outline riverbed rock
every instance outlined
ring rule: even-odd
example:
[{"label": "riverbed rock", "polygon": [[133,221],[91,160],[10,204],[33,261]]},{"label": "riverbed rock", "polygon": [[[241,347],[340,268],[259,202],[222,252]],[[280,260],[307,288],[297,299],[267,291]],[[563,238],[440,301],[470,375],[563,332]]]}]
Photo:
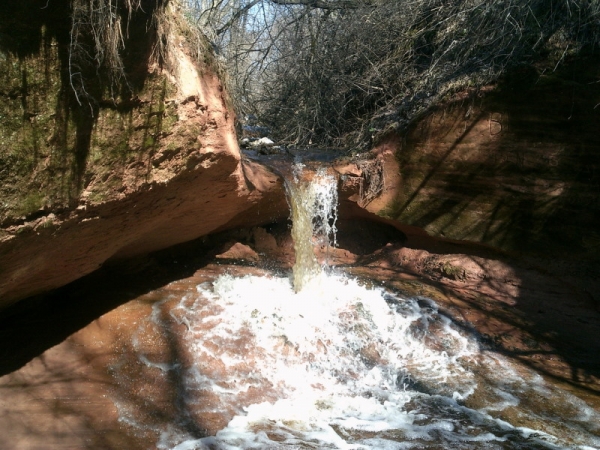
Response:
[{"label": "riverbed rock", "polygon": [[253,262],[257,262],[260,258],[258,254],[250,247],[246,245],[239,242],[230,242],[225,245],[222,253],[217,254],[215,258],[224,259],[229,259],[236,260]]}]

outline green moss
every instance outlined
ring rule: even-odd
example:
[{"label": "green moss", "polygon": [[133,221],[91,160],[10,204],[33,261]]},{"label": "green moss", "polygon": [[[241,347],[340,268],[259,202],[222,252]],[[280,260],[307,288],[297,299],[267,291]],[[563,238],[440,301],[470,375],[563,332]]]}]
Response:
[{"label": "green moss", "polygon": [[[179,127],[178,106],[173,100],[178,88],[166,76],[141,70],[146,60],[125,61],[127,67],[135,67],[135,73],[124,74],[123,85],[114,79],[107,82],[106,75],[96,68],[85,75],[86,93],[92,100],[80,95],[76,100],[71,83],[66,75],[69,62],[59,50],[64,49],[63,34],[49,33],[44,27],[28,52],[14,53],[0,45],[0,200],[0,222],[12,223],[44,206],[50,208],[70,207],[78,203],[83,191],[92,202],[101,202],[115,197],[123,182],[123,174],[130,170],[137,177],[149,176],[145,171],[153,157],[164,149],[163,137],[171,136],[170,152],[185,149],[203,131]],[[205,57],[213,63],[207,40],[180,18],[161,16],[159,20],[169,20],[169,29],[179,31],[189,43],[199,64]],[[133,21],[130,25],[127,46],[147,32],[145,21]],[[70,16],[59,13],[55,18],[66,21],[56,26],[70,25]],[[127,54],[133,58],[148,54],[138,50]],[[48,19],[46,12],[39,18]]]},{"label": "green moss", "polygon": [[155,146],[156,142],[154,137],[152,136],[146,136],[146,137],[143,142],[142,147],[146,148],[153,147]]},{"label": "green moss", "polygon": [[46,229],[46,230],[55,228],[56,226],[52,219],[50,219],[46,218],[40,225],[42,229]]},{"label": "green moss", "polygon": [[169,130],[179,121],[179,117],[174,106],[168,106],[165,111],[165,115],[163,121],[163,127],[165,130]]},{"label": "green moss", "polygon": [[465,278],[465,272],[463,268],[455,266],[448,262],[445,262],[441,268],[443,275],[449,278],[457,280]]},{"label": "green moss", "polygon": [[25,225],[19,227],[16,232],[17,235],[21,235],[31,231],[33,228],[29,225]]},{"label": "green moss", "polygon": [[386,206],[377,212],[379,216],[390,219],[396,219],[399,215],[400,208],[402,207],[402,201],[399,195],[391,200]]},{"label": "green moss", "polygon": [[34,192],[29,192],[26,197],[24,197],[15,209],[18,215],[27,216],[39,210],[44,206],[45,198],[40,192]]}]

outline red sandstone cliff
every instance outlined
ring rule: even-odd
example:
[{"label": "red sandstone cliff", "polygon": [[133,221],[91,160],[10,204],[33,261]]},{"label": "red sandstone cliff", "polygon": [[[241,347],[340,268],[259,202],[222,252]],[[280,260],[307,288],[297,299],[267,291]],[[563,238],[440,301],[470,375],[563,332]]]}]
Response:
[{"label": "red sandstone cliff", "polygon": [[[597,59],[577,58],[554,70],[518,69],[496,85],[476,94],[461,93],[450,99],[413,124],[406,135],[389,134],[373,151],[377,156],[371,167],[383,162],[378,197],[366,200],[355,195],[354,200],[365,205],[367,210],[401,224],[424,230],[431,235],[451,240],[481,243],[530,260],[583,286],[598,301],[597,273],[600,267],[599,251],[600,237],[597,226],[600,220],[600,134],[600,109],[598,103],[600,96],[600,66]],[[355,176],[364,173],[365,165],[349,175],[349,181],[363,183]]]},{"label": "red sandstone cliff", "polygon": [[[0,234],[0,309],[17,300],[64,285],[95,270],[108,260],[131,257],[185,242],[221,229],[245,211],[252,211],[252,215],[243,221],[248,224],[268,221],[270,216],[279,214],[285,202],[278,178],[262,167],[249,162],[242,163],[234,128],[234,118],[222,83],[209,56],[195,57],[174,18],[167,35],[167,58],[162,68],[155,64],[146,68],[146,85],[135,99],[134,106],[125,113],[111,105],[100,109],[93,129],[83,186],[76,199],[67,205],[45,206],[36,211],[26,211],[20,219],[6,220]],[[42,144],[40,160],[35,169],[45,185],[34,195],[43,198],[42,191],[53,184],[44,177],[56,158],[49,143],[47,152]],[[23,59],[17,64],[34,74],[39,64],[40,55]],[[24,124],[22,143],[31,138]],[[113,156],[121,148],[122,155]],[[18,88],[21,78],[15,77]]]}]

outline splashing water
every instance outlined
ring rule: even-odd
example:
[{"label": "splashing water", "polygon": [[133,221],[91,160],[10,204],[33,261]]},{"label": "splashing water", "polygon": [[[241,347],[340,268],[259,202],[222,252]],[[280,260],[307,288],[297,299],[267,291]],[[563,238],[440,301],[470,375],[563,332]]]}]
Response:
[{"label": "splashing water", "polygon": [[[591,449],[600,445],[600,415],[578,398],[549,386],[536,374],[494,354],[483,352],[476,340],[462,332],[427,298],[404,298],[377,287],[369,289],[344,275],[322,274],[296,293],[287,277],[223,275],[176,300],[168,298],[154,305],[150,326],[164,327],[163,310],[181,330],[181,344],[186,350],[185,363],[165,364],[146,354],[140,344],[138,357],[145,365],[166,378],[175,371],[181,377],[182,421],[161,429],[156,447],[160,449],[410,449],[414,448],[503,449]],[[189,431],[185,421],[201,423],[217,413],[229,418],[227,424],[211,437],[198,437]],[[120,410],[127,423],[135,425],[139,411],[125,407]]]},{"label": "splashing water", "polygon": [[[139,331],[140,340],[150,327],[164,328],[165,315],[176,327],[185,356],[173,364],[164,364],[145,352],[142,345],[134,342],[140,363],[167,379],[175,372],[181,379],[181,421],[151,430],[158,434],[157,449],[415,449],[419,448],[500,449],[592,449],[600,445],[600,415],[575,396],[547,385],[539,375],[483,349],[475,338],[459,329],[427,298],[406,298],[381,288],[368,288],[346,275],[324,273],[313,254],[313,245],[335,234],[334,181],[323,172],[316,174],[312,184],[301,180],[299,172],[288,187],[294,224],[297,256],[293,285],[286,276],[219,276],[178,298],[170,297],[154,304],[150,320]],[[212,436],[202,437],[190,431],[188,422],[201,423],[216,415],[227,417],[226,425]],[[124,422],[141,430],[140,411],[117,404]]]}]

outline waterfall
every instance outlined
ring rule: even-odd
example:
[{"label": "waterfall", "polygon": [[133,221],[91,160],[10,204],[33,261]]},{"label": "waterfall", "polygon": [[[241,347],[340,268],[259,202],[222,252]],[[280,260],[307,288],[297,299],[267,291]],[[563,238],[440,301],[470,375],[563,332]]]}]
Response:
[{"label": "waterfall", "polygon": [[321,168],[310,178],[310,174],[305,174],[303,163],[296,163],[293,168],[291,179],[286,179],[285,186],[293,224],[291,233],[294,242],[295,256],[295,263],[293,269],[293,285],[296,292],[300,291],[309,283],[321,274],[323,269],[317,260],[314,251],[314,245],[327,246],[336,245],[336,227],[338,198],[337,193],[337,181],[335,177]]}]

